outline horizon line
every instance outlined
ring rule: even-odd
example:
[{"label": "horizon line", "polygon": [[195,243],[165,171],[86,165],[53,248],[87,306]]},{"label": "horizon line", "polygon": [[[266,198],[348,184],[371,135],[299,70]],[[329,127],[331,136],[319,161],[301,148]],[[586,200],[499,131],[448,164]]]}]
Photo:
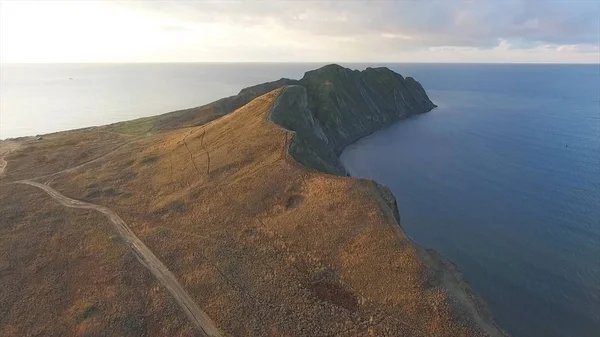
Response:
[{"label": "horizon line", "polygon": [[438,62],[432,61],[162,61],[140,62],[133,61],[101,62],[77,62],[0,62],[0,65],[56,65],[79,64],[155,64],[490,64],[537,65],[600,65],[600,61],[596,62],[462,62],[442,61]]}]

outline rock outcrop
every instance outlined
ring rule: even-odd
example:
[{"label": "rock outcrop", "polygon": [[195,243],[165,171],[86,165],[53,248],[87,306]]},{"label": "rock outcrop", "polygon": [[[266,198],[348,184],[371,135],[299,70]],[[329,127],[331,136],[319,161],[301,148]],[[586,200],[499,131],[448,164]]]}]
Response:
[{"label": "rock outcrop", "polygon": [[429,111],[435,107],[420,84],[410,77],[405,79],[400,75],[387,68],[368,68],[364,71],[352,70],[336,65],[329,65],[318,69],[307,72],[299,83],[307,89],[309,107],[331,140],[334,152],[339,155],[344,147],[364,136],[391,124],[410,115]]},{"label": "rock outcrop", "polygon": [[347,174],[338,157],[346,146],[365,136],[390,125],[399,120],[414,114],[427,112],[437,106],[430,101],[422,86],[411,77],[405,78],[387,68],[368,68],[364,71],[352,70],[336,65],[329,65],[306,73],[297,85],[292,85],[285,88],[271,112],[271,121],[297,133],[290,145],[290,154],[299,162],[307,166],[330,174],[341,175]]},{"label": "rock outcrop", "polygon": [[297,80],[282,78],[281,79],[256,85],[242,89],[237,95],[232,96],[221,99],[211,104],[215,105],[222,111],[227,113],[235,110],[245,105],[254,99],[266,93],[284,86],[298,84]]}]

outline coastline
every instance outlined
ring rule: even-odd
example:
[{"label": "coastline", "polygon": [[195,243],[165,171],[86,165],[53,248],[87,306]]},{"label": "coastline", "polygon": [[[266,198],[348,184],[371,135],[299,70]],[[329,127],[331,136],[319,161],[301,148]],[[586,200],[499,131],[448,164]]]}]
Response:
[{"label": "coastline", "polygon": [[[484,303],[469,287],[453,264],[434,252],[417,245],[405,234],[402,228],[395,197],[388,188],[373,181],[349,177],[344,167],[339,161],[339,155],[344,147],[359,139],[411,115],[404,115],[381,119],[381,123],[367,127],[362,126],[354,131],[359,133],[347,133],[346,144],[342,146],[343,141],[332,140],[330,129],[322,128],[310,109],[305,87],[295,85],[287,86],[277,92],[272,92],[259,85],[259,90],[242,99],[239,103],[246,101],[256,101],[248,106],[237,110],[227,118],[219,119],[223,110],[209,117],[210,121],[199,124],[195,118],[202,107],[172,112],[165,114],[174,118],[160,123],[153,123],[151,128],[141,133],[147,135],[156,131],[156,137],[166,136],[172,132],[179,133],[190,131],[183,139],[186,149],[188,145],[185,140],[191,133],[196,132],[196,137],[190,137],[190,142],[199,139],[200,146],[196,144],[197,150],[205,151],[203,145],[204,135],[197,132],[223,124],[232,123],[236,117],[241,124],[247,118],[242,112],[269,100],[269,97],[276,97],[271,106],[263,116],[262,122],[277,128],[285,133],[284,151],[287,164],[313,173],[326,184],[330,181],[338,181],[351,186],[362,185],[367,195],[374,196],[371,200],[382,214],[380,219],[385,220],[373,224],[378,237],[391,232],[398,244],[404,245],[408,243],[408,250],[416,251],[418,256],[417,263],[425,266],[425,275],[412,275],[424,278],[427,283],[424,289],[418,289],[425,294],[434,288],[448,294],[448,304],[451,305],[455,324],[465,323],[468,328],[473,321],[477,329],[472,331],[482,331],[491,336],[502,336],[507,335],[496,326]],[[347,285],[353,289],[347,282],[357,285],[367,293],[374,291],[369,287],[362,288],[364,275],[359,276],[348,274],[348,269],[336,270],[346,279],[341,285]],[[227,108],[235,107],[234,103],[240,96],[233,96],[219,101]],[[115,125],[108,125],[103,127],[72,130],[64,133],[94,130],[105,132]],[[71,188],[84,186],[73,181]],[[188,150],[197,172],[193,153]],[[209,161],[207,175],[211,175],[211,166]],[[66,176],[62,179],[56,183],[64,185]],[[348,131],[348,124],[339,129]],[[68,194],[78,196],[77,192],[72,191]],[[361,225],[356,219],[353,226]],[[328,247],[334,251],[341,247]],[[374,269],[385,267],[381,264]],[[267,142],[274,143],[273,138]],[[367,271],[372,269],[360,267]],[[376,293],[371,293],[377,299]],[[480,335],[473,333],[467,335]]]},{"label": "coastline", "polygon": [[[394,233],[396,233],[398,240],[408,240],[417,250],[423,261],[436,275],[437,286],[440,286],[450,293],[453,298],[466,312],[461,313],[474,319],[478,325],[490,336],[509,336],[509,334],[498,326],[493,319],[493,315],[484,300],[469,285],[464,279],[462,274],[454,263],[432,249],[420,246],[407,235],[401,224],[401,216],[398,210],[396,198],[388,187],[373,180],[353,177],[348,173],[340,162],[345,172],[344,176],[349,179],[369,181],[380,198],[382,206],[390,219],[394,219],[395,223]],[[293,143],[299,136],[297,131],[288,127],[292,125],[306,124],[301,122],[286,120],[282,120],[281,116],[309,116],[310,112],[306,110],[306,91],[302,88],[300,93],[291,92],[291,95],[301,95],[300,101],[297,107],[304,111],[289,112],[290,107],[281,101],[290,100],[286,95],[287,90],[298,91],[297,86],[287,86],[282,88],[280,93],[268,114],[268,121],[286,130],[292,134],[292,138],[289,142],[287,158],[308,170],[314,170],[334,179],[340,176],[339,171],[334,171],[338,163],[330,162],[325,165],[311,166],[310,161],[305,158],[298,159],[294,154]],[[388,127],[411,116],[405,116],[388,125],[383,125],[382,128]],[[327,146],[327,140],[321,137],[325,134],[321,134],[314,138],[323,141],[323,146]],[[380,129],[361,135],[356,141],[381,130]],[[328,157],[324,155],[321,159],[326,161]],[[317,133],[323,132],[317,127]],[[339,153],[335,156],[339,161]],[[313,119],[308,118],[312,124]],[[348,143],[345,147],[353,143]]]}]

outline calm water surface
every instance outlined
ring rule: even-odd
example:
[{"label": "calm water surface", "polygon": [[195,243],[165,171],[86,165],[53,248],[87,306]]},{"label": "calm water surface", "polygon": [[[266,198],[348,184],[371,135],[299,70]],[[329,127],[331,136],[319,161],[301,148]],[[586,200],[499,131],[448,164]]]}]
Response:
[{"label": "calm water surface", "polygon": [[406,75],[413,75],[422,83],[439,109],[411,118],[348,146],[341,159],[353,176],[370,178],[388,185],[397,197],[403,227],[417,243],[435,249],[458,265],[468,281],[487,301],[500,325],[515,336],[549,337],[554,336],[600,336],[600,69],[598,65],[575,66],[551,65],[394,65],[394,69]]},{"label": "calm water surface", "polygon": [[46,133],[76,128],[101,125],[203,105],[223,97],[237,94],[241,88],[264,82],[278,79],[283,76],[300,78],[305,71],[320,65],[294,64],[184,64],[40,64],[0,65],[0,139]]},{"label": "calm water surface", "polygon": [[[489,303],[499,324],[515,336],[550,337],[557,336],[600,337],[600,67],[596,65],[574,66],[548,65],[500,65],[390,64],[390,68],[420,81],[439,107],[431,112],[408,119],[351,145],[341,157],[352,175],[371,178],[389,186],[397,197],[403,227],[416,242],[439,251],[458,265],[468,281]],[[0,71],[0,138],[29,135],[109,123],[201,105],[238,92],[243,87],[283,77],[300,78],[304,72],[323,64],[179,64],[81,65],[2,65]],[[347,64],[362,70],[366,65]]]}]

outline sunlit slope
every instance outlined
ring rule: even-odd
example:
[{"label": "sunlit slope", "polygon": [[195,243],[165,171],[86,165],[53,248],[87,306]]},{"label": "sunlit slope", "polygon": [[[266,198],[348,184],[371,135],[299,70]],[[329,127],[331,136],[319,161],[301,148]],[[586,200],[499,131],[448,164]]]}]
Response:
[{"label": "sunlit slope", "polygon": [[[54,180],[52,186],[65,194],[111,207],[127,221],[137,234],[174,273],[199,304],[221,329],[234,335],[298,335],[387,333],[415,335],[457,336],[482,334],[475,321],[485,322],[469,306],[458,303],[442,281],[442,274],[455,279],[436,263],[425,263],[422,254],[405,236],[396,222],[393,210],[374,182],[330,175],[306,168],[288,154],[293,134],[279,127],[268,119],[270,110],[282,90],[276,90],[258,98],[236,111],[204,126],[182,129],[146,138],[127,146],[81,173],[69,173]],[[462,291],[461,284],[457,282],[454,291]]]}]

